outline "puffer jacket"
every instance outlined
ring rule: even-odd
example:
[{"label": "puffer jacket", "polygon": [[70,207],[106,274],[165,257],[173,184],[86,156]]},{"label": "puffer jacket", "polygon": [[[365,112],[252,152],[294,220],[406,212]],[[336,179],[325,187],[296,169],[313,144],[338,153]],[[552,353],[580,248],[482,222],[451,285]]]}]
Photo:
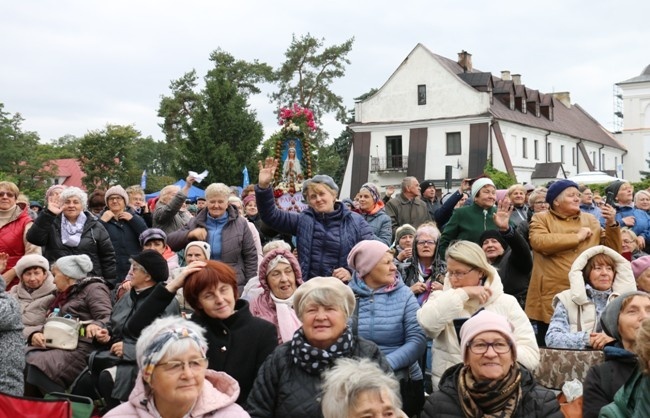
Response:
[{"label": "puffer jacket", "polygon": [[[6,224],[0,227],[0,252],[5,252],[8,256],[7,263],[5,271],[13,268],[23,255],[33,253],[40,254],[40,248],[29,243],[25,237],[25,231],[32,226],[32,219],[28,214],[27,210],[21,210],[19,206],[15,206],[7,211],[0,211],[4,214],[11,213]],[[16,277],[7,284],[7,289],[10,289],[20,281],[20,278]]]},{"label": "puffer jacket", "polygon": [[[205,373],[205,380],[200,394],[189,415],[194,418],[208,417],[221,418],[246,418],[250,416],[235,402],[239,394],[239,386],[236,380],[225,373],[207,369]],[[141,375],[138,375],[134,389],[129,397],[129,401],[124,403],[110,411],[104,416],[108,418],[152,418],[160,416],[154,412],[153,398],[148,396]]]},{"label": "puffer jacket", "polygon": [[[282,417],[287,418],[323,418],[319,400],[321,389],[321,376],[309,374],[293,362],[291,351],[291,341],[281,345],[269,356],[261,367],[247,401],[247,410],[252,418]],[[354,341],[350,358],[367,358],[377,363],[387,374],[391,369],[377,345],[369,341],[357,337]]]},{"label": "puffer jacket", "polygon": [[88,275],[102,277],[112,288],[118,283],[115,252],[108,233],[104,227],[92,213],[84,211],[87,219],[82,232],[80,242],[76,248],[62,244],[61,231],[62,214],[56,215],[44,208],[40,213],[27,233],[27,240],[33,244],[43,246],[43,255],[52,266],[60,258],[65,256],[85,254],[89,256],[93,263],[93,269]]},{"label": "puffer jacket", "polygon": [[645,418],[650,417],[650,398],[647,393],[650,393],[650,376],[642,373],[640,370],[636,370],[623,387],[618,390],[614,397],[614,401],[602,408],[599,414],[599,418]]},{"label": "puffer jacket", "polygon": [[40,329],[45,321],[47,312],[51,303],[55,297],[54,293],[56,289],[54,283],[52,274],[48,271],[47,276],[40,287],[30,293],[24,285],[22,281],[11,289],[10,294],[19,301],[22,317],[22,321],[24,326],[23,335],[27,338],[33,333]]},{"label": "puffer jacket", "polygon": [[336,268],[343,267],[350,270],[347,264],[347,257],[354,245],[363,240],[377,239],[368,223],[358,214],[350,211],[346,206],[339,202],[335,202],[334,211],[326,214],[316,212],[309,207],[300,213],[284,211],[277,208],[274,200],[272,188],[261,189],[255,185],[256,199],[260,215],[264,222],[279,232],[295,235],[297,239],[298,257],[304,280],[319,276],[330,276]]},{"label": "puffer jacket", "polygon": [[[593,332],[601,332],[599,325],[600,315],[610,301],[624,293],[636,291],[636,283],[631,268],[630,262],[608,247],[602,246],[595,246],[584,251],[574,262],[569,273],[570,288],[556,295],[553,299],[552,304],[554,311],[546,336],[547,347],[557,348],[583,349],[589,344],[589,335]],[[599,291],[586,284],[583,277],[583,270],[591,258],[599,254],[604,254],[612,258],[616,264],[615,275],[611,291]]]},{"label": "puffer jacket", "polygon": [[[246,219],[238,214],[237,210],[230,204],[227,209],[228,218],[222,230],[221,249],[221,261],[231,266],[237,274],[237,279],[239,295],[243,290],[245,285],[249,279],[257,275],[258,263],[258,256],[254,241]],[[187,224],[179,230],[168,235],[168,245],[175,251],[180,251],[193,239],[188,237],[191,230],[199,227],[207,229],[206,225],[208,213],[207,207],[201,211]]]},{"label": "puffer jacket", "polygon": [[398,277],[393,284],[376,289],[370,289],[355,271],[350,286],[358,300],[358,317],[351,320],[357,322],[357,329],[358,335],[377,344],[394,372],[409,372],[410,377],[414,380],[423,380],[422,372],[417,362],[422,356],[427,347],[424,333],[418,324],[416,314],[419,306],[411,290]]},{"label": "puffer jacket", "polygon": [[[141,250],[139,239],[140,234],[146,230],[147,226],[143,218],[137,215],[135,211],[129,207],[124,211],[133,216],[130,221],[122,220],[117,220],[113,217],[110,221],[104,223],[101,219],[101,214],[98,218],[99,222],[104,226],[110,237],[115,252],[116,262],[116,271],[118,280],[121,281],[125,278],[131,266],[130,259],[133,255],[139,254]],[[107,211],[106,209],[102,214]]]},{"label": "puffer jacket", "polygon": [[[646,242],[646,245],[650,244],[650,216],[644,210],[636,208],[633,206],[616,206],[616,219],[620,225],[629,227],[636,235],[644,238]],[[623,218],[627,217],[631,216],[635,218],[635,223],[632,225],[628,225],[623,222]]]},{"label": "puffer jacket", "polygon": [[360,213],[364,220],[369,224],[378,240],[385,243],[389,247],[392,242],[392,232],[390,216],[385,211],[383,201],[379,200],[374,207],[369,213]]},{"label": "puffer jacket", "polygon": [[[530,224],[529,242],[533,251],[533,267],[526,302],[526,313],[530,319],[541,321],[548,324],[553,313],[552,300],[556,294],[569,288],[568,274],[575,259],[586,249],[598,245],[605,245],[616,252],[621,253],[621,235],[619,226],[606,226],[603,231],[598,221],[593,215],[581,212],[575,216],[567,217],[559,214],[551,209],[547,212],[534,214]],[[580,242],[577,233],[583,226],[588,228],[594,233],[588,238]]]},{"label": "puffer jacket", "polygon": [[485,283],[485,287],[491,288],[492,294],[484,305],[480,305],[476,299],[470,299],[465,291],[461,288],[453,289],[447,275],[442,290],[432,292],[428,300],[417,313],[418,321],[427,335],[435,340],[433,349],[432,382],[435,390],[443,373],[450,367],[462,361],[462,355],[458,337],[453,322],[457,318],[469,318],[481,308],[505,316],[514,327],[515,341],[517,345],[518,361],[530,370],[534,370],[538,367],[540,357],[539,350],[531,323],[514,297],[504,293],[500,277],[494,268],[491,268]]},{"label": "puffer jacket", "polygon": [[530,274],[532,267],[532,257],[529,246],[523,236],[517,233],[515,228],[510,227],[507,232],[499,232],[508,245],[508,247],[500,257],[491,263],[497,270],[502,280],[505,292],[518,298],[525,299],[530,279]]},{"label": "puffer jacket", "polygon": [[17,396],[23,396],[24,390],[24,379],[23,374],[25,367],[25,357],[24,353],[25,339],[22,334],[23,326],[21,319],[18,301],[5,291],[5,283],[4,278],[0,275],[0,354],[0,392]]},{"label": "puffer jacket", "polygon": [[[520,367],[521,375],[521,397],[512,418],[560,418],[564,417],[559,404],[553,392],[536,383],[532,373],[524,367]],[[422,418],[464,418],[465,416],[461,408],[458,390],[458,381],[459,375],[464,365],[458,364],[447,370],[441,378],[439,391],[433,393],[426,401],[422,414]]]}]

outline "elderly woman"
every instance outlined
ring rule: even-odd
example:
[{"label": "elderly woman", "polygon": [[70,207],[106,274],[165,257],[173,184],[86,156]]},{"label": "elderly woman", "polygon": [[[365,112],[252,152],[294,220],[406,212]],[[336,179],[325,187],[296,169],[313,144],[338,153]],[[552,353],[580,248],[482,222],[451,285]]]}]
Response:
[{"label": "elderly woman", "polygon": [[621,228],[621,235],[622,255],[628,253],[632,261],[649,254],[639,249],[638,241],[637,236],[634,231],[626,227]]},{"label": "elderly woman", "polygon": [[431,223],[425,223],[419,227],[415,233],[415,238],[412,245],[413,249],[412,256],[409,263],[401,266],[400,271],[403,281],[417,297],[419,305],[422,305],[428,298],[431,292],[435,290],[442,290],[442,285],[441,281],[446,268],[443,262],[435,257],[438,240],[440,236],[439,230]]},{"label": "elderly woman", "polygon": [[295,331],[302,326],[293,309],[293,298],[296,288],[303,283],[302,276],[298,262],[294,255],[287,249],[274,249],[265,255],[259,267],[259,282],[264,292],[250,302],[250,310],[253,315],[273,323],[276,327],[279,344],[292,340]]},{"label": "elderly woman", "polygon": [[237,399],[237,404],[244,405],[260,367],[266,358],[277,346],[277,335],[273,324],[252,315],[247,301],[237,298],[238,294],[237,277],[235,271],[225,263],[210,260],[205,262],[195,261],[176,277],[164,286],[156,286],[151,294],[127,323],[127,332],[135,336],[164,311],[182,286],[185,299],[195,312],[190,319],[206,329],[209,346],[207,354],[210,369],[226,372],[238,381],[241,391]]},{"label": "elderly woman", "polygon": [[188,221],[187,212],[181,212],[181,209],[185,202],[194,182],[196,181],[194,177],[190,175],[185,179],[185,185],[181,188],[176,185],[169,185],[164,187],[160,192],[159,198],[155,205],[152,216],[153,222],[153,227],[162,229],[167,235],[182,228]]},{"label": "elderly woman", "polygon": [[384,203],[381,199],[377,187],[371,183],[365,183],[360,189],[356,197],[359,205],[358,211],[371,227],[375,235],[379,240],[387,245],[391,245],[392,235],[391,217],[384,211]]},{"label": "elderly woman", "polygon": [[400,410],[401,406],[398,382],[392,377],[383,372],[377,364],[367,359],[358,360],[343,358],[337,361],[335,366],[324,374],[323,384],[322,410],[324,418],[345,418],[384,417],[397,417],[404,418],[408,417]]},{"label": "elderly woman", "polygon": [[255,189],[258,206],[262,220],[269,226],[282,233],[294,234],[297,238],[298,257],[304,280],[308,280],[316,276],[333,276],[345,282],[350,281],[351,275],[346,258],[352,247],[362,240],[376,238],[367,222],[357,213],[352,212],[336,200],[339,189],[331,177],[324,175],[317,175],[303,183],[303,194],[307,199],[309,207],[301,213],[282,211],[276,207],[271,185],[278,163],[274,158],[267,158],[264,165],[259,163],[259,182]]},{"label": "elderly woman", "polygon": [[523,184],[514,184],[508,188],[506,194],[512,205],[513,209],[510,218],[510,223],[516,226],[522,223],[528,223],[528,212],[529,208],[526,201],[527,189]]},{"label": "elderly woman", "polygon": [[462,363],[453,366],[446,370],[440,383],[440,390],[431,395],[425,404],[423,416],[428,418],[441,417],[519,417],[523,418],[536,417],[563,417],[560,407],[553,392],[536,383],[531,370],[521,366],[518,362],[520,351],[512,324],[502,315],[489,311],[482,311],[466,321],[460,329],[460,346],[462,350]]},{"label": "elderly woman", "polygon": [[16,265],[15,268],[17,275],[20,279],[20,283],[12,288],[10,292],[19,302],[22,316],[22,320],[24,327],[23,334],[26,339],[33,333],[41,328],[46,318],[46,314],[54,297],[54,292],[56,289],[47,259],[37,254],[30,254],[22,257]]},{"label": "elderly woman", "polygon": [[126,188],[125,192],[127,193],[128,199],[128,204],[131,209],[146,222],[147,228],[151,228],[153,220],[151,212],[146,202],[144,190],[142,189],[140,185],[134,185]]},{"label": "elderly woman", "polygon": [[249,417],[246,413],[235,401],[239,393],[239,386],[235,380],[225,373],[208,370],[208,360],[206,356],[208,349],[208,342],[204,336],[204,330],[196,324],[177,317],[159,318],[142,331],[135,348],[137,363],[140,370],[135,387],[129,397],[129,401],[110,411],[105,417],[213,417]]},{"label": "elderly woman", "polygon": [[526,302],[526,315],[537,323],[537,341],[540,346],[546,345],[544,339],[553,312],[552,301],[555,295],[570,287],[569,272],[574,261],[584,250],[599,244],[605,245],[620,253],[621,247],[620,243],[621,239],[619,226],[615,219],[615,210],[607,204],[600,209],[605,220],[604,233],[600,224],[594,216],[580,211],[581,196],[577,184],[569,180],[561,180],[553,183],[548,189],[546,200],[550,205],[550,209],[546,212],[534,215],[531,221],[529,238],[533,254],[533,267]]},{"label": "elderly woman", "polygon": [[52,264],[63,256],[85,254],[89,256],[93,265],[89,275],[101,277],[113,288],[118,282],[116,270],[115,252],[109,234],[101,223],[91,213],[86,211],[87,199],[86,193],[77,187],[68,187],[61,192],[58,203],[52,200],[48,201],[47,208],[40,213],[33,226],[27,233],[27,238],[33,245],[39,245],[43,247],[43,254],[48,260]]},{"label": "elderly woman", "polygon": [[[434,339],[432,378],[434,388],[438,388],[438,382],[446,369],[462,361],[464,353],[458,339],[456,326],[482,309],[504,315],[515,327],[515,341],[518,353],[517,360],[530,370],[534,370],[539,362],[539,350],[535,340],[534,332],[529,320],[514,297],[503,292],[503,285],[495,268],[489,264],[483,251],[477,244],[467,241],[458,241],[447,250],[447,270],[443,290],[434,291],[417,314],[419,323],[427,334]],[[501,216],[509,217],[509,213],[504,210]]]},{"label": "elderly woman", "polygon": [[635,207],[644,211],[650,215],[650,192],[647,190],[639,190],[634,197],[634,205]]},{"label": "elderly woman", "polygon": [[608,345],[604,347],[605,361],[590,368],[584,381],[584,399],[589,400],[583,404],[583,418],[597,418],[602,407],[613,401],[616,391],[623,386],[636,369],[638,363],[635,351],[638,331],[643,321],[650,316],[650,295],[636,291],[623,294],[611,302],[605,309],[600,320],[604,332],[615,340],[615,343]]},{"label": "elderly woman", "polygon": [[418,362],[426,350],[425,336],[417,321],[416,313],[419,306],[412,291],[400,280],[388,246],[379,241],[363,240],[353,248],[348,257],[348,263],[354,270],[353,279],[349,284],[357,299],[357,308],[355,312],[358,335],[377,344],[394,372],[401,381],[404,389],[402,396],[404,403],[404,410],[409,417],[418,414],[421,410],[424,400],[423,373]]},{"label": "elderly woman", "polygon": [[516,232],[525,239],[526,243],[530,246],[529,238],[530,228],[530,222],[534,214],[547,212],[549,208],[549,204],[546,201],[547,188],[543,187],[537,187],[529,194],[528,199],[529,212],[528,214],[528,222],[518,224],[516,228]]},{"label": "elderly woman", "polygon": [[647,292],[645,293],[650,293],[650,256],[646,256],[638,258],[631,263],[633,272],[636,282],[637,290]]},{"label": "elderly woman", "polygon": [[20,282],[20,279],[14,268],[19,259],[26,254],[41,254],[41,249],[36,245],[29,242],[26,235],[33,223],[32,219],[26,211],[20,208],[17,204],[17,198],[19,194],[19,189],[14,183],[7,181],[0,181],[0,235],[2,238],[0,241],[0,252],[5,253],[9,256],[6,267],[0,271],[7,284],[7,291]]},{"label": "elderly woman", "polygon": [[346,323],[355,309],[355,297],[350,287],[332,277],[320,277],[311,279],[297,289],[294,295],[294,307],[303,325],[295,334],[292,340],[281,345],[273,352],[262,366],[249,397],[247,410],[252,417],[282,417],[287,418],[322,417],[321,406],[318,400],[323,372],[329,369],[337,359],[346,357],[367,358],[379,363],[385,373],[391,370],[379,348],[375,344],[355,335]]},{"label": "elderly woman", "polygon": [[109,291],[104,280],[100,278],[87,276],[93,271],[93,263],[87,255],[63,256],[52,267],[57,293],[50,307],[49,313],[57,309],[60,316],[66,316],[84,321],[83,333],[79,337],[77,348],[73,350],[67,350],[55,348],[48,348],[44,333],[40,330],[33,333],[28,339],[27,357],[26,380],[32,390],[36,389],[42,393],[63,392],[69,387],[86,365],[89,354],[93,351],[93,339],[110,319],[112,307]]},{"label": "elderly woman", "polygon": [[595,246],[584,251],[574,262],[569,274],[570,288],[556,295],[553,300],[554,312],[546,336],[546,346],[554,348],[577,349],[584,349],[588,347],[600,350],[607,344],[614,340],[600,328],[599,319],[607,304],[621,294],[637,290],[629,262],[619,254],[605,246]]},{"label": "elderly woman", "polygon": [[581,198],[580,209],[582,212],[589,213],[596,217],[603,227],[604,223],[604,220],[601,213],[600,208],[594,201],[594,195],[590,187],[585,185],[579,185],[579,190],[581,194]]},{"label": "elderly woman", "polygon": [[117,185],[108,189],[105,194],[105,200],[107,208],[99,216],[100,221],[110,236],[111,242],[115,251],[116,265],[116,272],[118,280],[123,281],[129,271],[131,265],[129,261],[131,255],[136,254],[140,251],[140,247],[139,236],[148,228],[145,222],[135,211],[129,207],[129,198],[126,192],[121,186]]},{"label": "elderly woman", "polygon": [[616,203],[616,219],[621,227],[628,227],[634,231],[637,236],[637,242],[641,250],[645,249],[646,245],[650,245],[650,216],[646,211],[634,206],[634,188],[630,183],[618,180],[609,184],[605,189],[605,193],[613,195]]},{"label": "elderly woman", "polygon": [[395,236],[395,241],[393,246],[394,258],[394,262],[399,269],[405,268],[410,264],[413,253],[413,243],[416,230],[409,224],[404,224],[396,229]]},{"label": "elderly woman", "polygon": [[[0,274],[0,345],[3,354],[0,357],[0,370],[2,370],[0,377],[0,392],[3,393],[16,396],[23,396],[24,390],[24,379],[23,375],[25,364],[24,347],[25,343],[25,339],[23,335],[23,325],[21,321],[20,308],[18,301],[5,291],[5,281]],[[9,257],[7,253],[0,253],[0,271],[5,270]]]},{"label": "elderly woman", "polygon": [[257,274],[258,254],[253,236],[247,220],[239,214],[238,210],[228,203],[231,188],[221,183],[213,183],[206,188],[205,193],[207,204],[207,210],[203,210],[186,225],[179,230],[168,235],[168,243],[173,251],[179,251],[192,241],[204,241],[210,244],[211,251],[210,259],[224,262],[234,269],[237,275],[238,291],[241,292],[248,280]]},{"label": "elderly woman", "polygon": [[446,224],[439,242],[439,249],[441,257],[444,259],[447,248],[451,243],[457,240],[467,240],[473,242],[478,242],[480,236],[485,230],[496,229],[498,227],[494,224],[493,217],[496,212],[496,188],[492,180],[486,177],[482,177],[474,181],[471,187],[471,193],[473,200],[473,204],[455,209],[451,218]]}]

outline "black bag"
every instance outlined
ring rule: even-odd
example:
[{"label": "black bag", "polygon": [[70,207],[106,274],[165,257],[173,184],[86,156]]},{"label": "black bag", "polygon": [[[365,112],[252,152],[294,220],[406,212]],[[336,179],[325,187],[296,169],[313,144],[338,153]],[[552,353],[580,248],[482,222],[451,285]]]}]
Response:
[{"label": "black bag", "polygon": [[402,399],[402,409],[406,415],[410,417],[415,416],[419,416],[423,408],[425,400],[424,389],[424,384],[423,380],[414,380],[409,377],[400,379],[400,392]]}]

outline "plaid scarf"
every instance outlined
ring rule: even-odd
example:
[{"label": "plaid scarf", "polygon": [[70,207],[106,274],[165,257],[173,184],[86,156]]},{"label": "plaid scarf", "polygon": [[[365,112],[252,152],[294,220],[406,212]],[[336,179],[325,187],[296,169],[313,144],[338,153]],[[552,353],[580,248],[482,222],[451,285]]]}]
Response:
[{"label": "plaid scarf", "polygon": [[513,365],[506,376],[500,380],[480,381],[476,381],[472,375],[469,366],[464,366],[461,370],[458,377],[458,390],[461,407],[466,418],[478,418],[482,417],[493,418],[502,418],[511,417],[516,410],[521,396],[521,373],[519,367]]},{"label": "plaid scarf", "polygon": [[294,363],[311,375],[318,375],[323,371],[331,367],[331,366],[336,359],[347,356],[351,352],[353,345],[353,334],[347,326],[334,344],[326,349],[321,349],[313,346],[307,341],[302,326],[295,333],[291,342],[290,352]]}]

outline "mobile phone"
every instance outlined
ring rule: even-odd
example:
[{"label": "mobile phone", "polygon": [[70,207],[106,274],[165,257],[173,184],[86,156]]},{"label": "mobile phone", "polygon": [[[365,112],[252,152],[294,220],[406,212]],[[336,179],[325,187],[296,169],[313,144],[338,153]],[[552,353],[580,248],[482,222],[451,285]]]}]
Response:
[{"label": "mobile phone", "polygon": [[614,207],[615,201],[614,193],[612,191],[608,191],[606,195],[606,199],[605,203],[610,206]]}]

